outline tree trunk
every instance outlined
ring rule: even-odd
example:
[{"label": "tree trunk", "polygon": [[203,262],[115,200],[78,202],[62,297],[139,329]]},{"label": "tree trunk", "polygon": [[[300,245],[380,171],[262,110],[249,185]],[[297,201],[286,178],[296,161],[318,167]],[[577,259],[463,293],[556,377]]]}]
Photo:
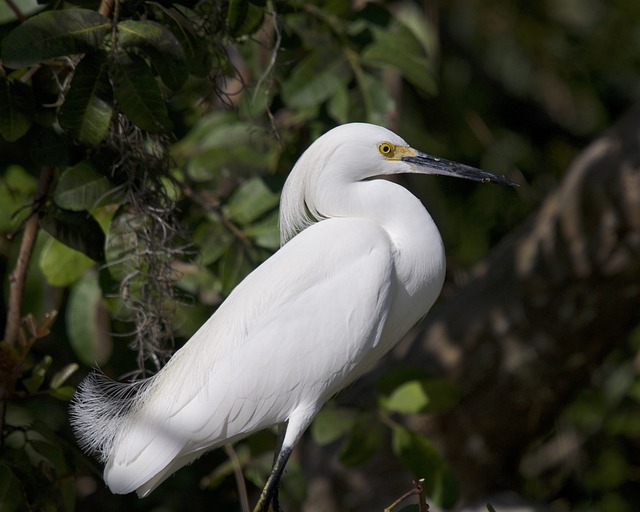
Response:
[{"label": "tree trunk", "polygon": [[[435,441],[456,473],[464,498],[472,499],[500,489],[517,489],[522,455],[534,437],[545,432],[559,412],[583,385],[610,350],[626,342],[632,329],[640,324],[640,108],[635,109],[612,129],[582,152],[567,171],[562,183],[525,225],[515,231],[476,268],[466,284],[428,315],[416,339],[408,347],[396,349],[375,374],[367,377],[348,395],[360,395],[381,371],[410,362],[411,366],[422,366],[459,384],[463,393],[461,403],[445,414],[409,418],[411,425]],[[362,505],[352,510],[377,510],[388,498],[390,474],[372,469],[377,464],[390,470],[388,457],[379,457],[354,477],[335,469],[335,460],[312,457],[315,473],[327,489],[327,477],[333,470],[332,492],[345,487],[339,480],[346,478],[357,487],[347,492],[360,495]],[[324,510],[309,503],[305,510]]]}]

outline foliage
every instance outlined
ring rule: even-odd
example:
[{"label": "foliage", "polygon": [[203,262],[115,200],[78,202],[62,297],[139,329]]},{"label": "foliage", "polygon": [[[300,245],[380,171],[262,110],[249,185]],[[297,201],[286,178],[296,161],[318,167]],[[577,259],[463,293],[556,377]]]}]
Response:
[{"label": "foliage", "polygon": [[[482,6],[454,0],[439,6],[441,22],[412,0],[387,0],[379,2],[240,0],[115,1],[109,10],[105,1],[20,1],[17,12],[0,2],[0,169],[0,230],[12,239],[0,246],[3,268],[14,269],[23,225],[35,213],[41,226],[24,289],[23,311],[42,319],[51,308],[62,311],[50,335],[27,319],[22,342],[2,345],[3,399],[8,400],[0,479],[3,508],[107,509],[109,502],[126,509],[181,508],[176,498],[215,465],[202,484],[208,491],[192,502],[193,511],[214,500],[231,508],[237,503],[232,464],[218,453],[182,471],[145,501],[105,494],[94,467],[76,451],[59,400],[70,397],[66,381],[81,362],[83,372],[96,363],[114,378],[137,367],[141,374],[156,371],[170,354],[174,344],[186,340],[243,277],[279,247],[276,206],[285,176],[303,147],[329,127],[349,121],[368,121],[392,126],[417,147],[522,179],[521,202],[506,201],[503,191],[441,181],[408,182],[427,202],[443,233],[454,271],[476,260],[549,192],[578,148],[604,128],[628,104],[639,76],[633,41],[633,6],[610,8],[591,0],[589,10],[564,2],[531,5],[522,12],[505,0]],[[381,379],[378,404],[371,411],[332,406],[321,412],[311,430],[317,443],[342,442],[340,457],[344,465],[359,465],[386,443],[414,476],[423,477],[430,498],[450,506],[456,499],[455,481],[430,441],[408,427],[404,415],[436,413],[456,404],[458,390],[421,372],[407,371]],[[259,485],[270,465],[271,436],[257,435],[237,447],[238,460],[248,480]],[[629,499],[593,472],[571,503],[585,504],[595,488],[610,502]],[[619,468],[616,486],[634,472],[620,460],[620,450],[596,455],[603,468]],[[303,499],[303,471],[288,467],[289,497],[294,506]],[[45,200],[31,204],[40,178],[49,171],[54,178]],[[610,427],[605,435],[606,441],[632,435]]]}]

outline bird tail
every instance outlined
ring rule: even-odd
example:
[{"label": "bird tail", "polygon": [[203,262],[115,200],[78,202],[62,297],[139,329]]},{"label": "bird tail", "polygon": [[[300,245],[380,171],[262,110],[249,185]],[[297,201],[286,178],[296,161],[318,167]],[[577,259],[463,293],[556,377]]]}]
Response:
[{"label": "bird tail", "polygon": [[85,378],[78,387],[70,406],[70,420],[79,445],[85,452],[97,455],[102,462],[106,462],[114,443],[123,421],[138,402],[150,379],[127,383],[122,383],[111,380],[99,371],[95,371]]}]

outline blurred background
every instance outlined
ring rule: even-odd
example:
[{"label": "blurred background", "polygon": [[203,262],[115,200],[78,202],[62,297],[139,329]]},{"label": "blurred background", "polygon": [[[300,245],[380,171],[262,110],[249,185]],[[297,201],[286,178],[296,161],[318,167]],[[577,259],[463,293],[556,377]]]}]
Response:
[{"label": "blurred background", "polygon": [[67,420],[68,402],[82,377],[97,365],[112,379],[150,376],[194,333],[242,278],[278,248],[277,208],[281,187],[296,159],[315,138],[337,124],[360,120],[389,126],[415,148],[509,177],[521,185],[516,190],[436,177],[398,177],[425,203],[441,231],[447,252],[448,274],[443,294],[431,314],[375,370],[325,407],[294,454],[284,476],[282,498],[285,510],[382,511],[423,477],[429,504],[449,509],[514,502],[560,510],[623,512],[637,509],[640,474],[640,170],[640,4],[621,0],[477,1],[473,0],[287,1],[268,0],[92,1],[3,0],[0,4],[0,267],[3,277],[0,366],[3,426],[0,465],[1,510],[240,510],[244,484],[252,502],[269,472],[275,435],[262,432],[228,450],[218,450],[175,474],[148,498],[112,495],[103,485],[99,463],[79,451]]}]

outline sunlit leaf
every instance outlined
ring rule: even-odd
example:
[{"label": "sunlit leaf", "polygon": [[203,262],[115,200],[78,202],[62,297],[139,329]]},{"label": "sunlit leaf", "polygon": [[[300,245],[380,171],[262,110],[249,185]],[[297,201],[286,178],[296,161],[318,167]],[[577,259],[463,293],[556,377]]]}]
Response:
[{"label": "sunlit leaf", "polygon": [[96,146],[103,140],[107,133],[113,112],[111,87],[109,83],[106,62],[98,53],[93,53],[84,57],[75,70],[72,81],[59,115],[60,125],[82,142],[90,146]]},{"label": "sunlit leaf", "polygon": [[428,378],[430,379],[411,380],[400,385],[387,395],[381,398],[381,406],[386,410],[390,412],[397,412],[402,414],[421,413],[431,413],[449,409],[455,405],[459,400],[460,392],[459,387],[455,384],[449,381],[442,379]]},{"label": "sunlit leaf", "polygon": [[74,394],[76,391],[73,386],[63,386],[58,388],[48,390],[47,393],[53,397],[63,401],[63,402],[67,402],[72,399]]},{"label": "sunlit leaf", "polygon": [[40,388],[44,381],[46,373],[52,362],[51,356],[46,355],[32,368],[30,376],[22,380],[22,382],[26,389],[31,393],[36,393]]},{"label": "sunlit leaf", "polygon": [[89,161],[83,160],[74,166],[66,169],[61,175],[53,192],[53,198],[56,204],[60,207],[67,210],[78,211],[90,210],[99,205],[111,188],[111,184],[107,178],[96,171]]},{"label": "sunlit leaf", "polygon": [[247,224],[253,221],[277,205],[279,201],[279,194],[271,190],[263,180],[259,178],[253,178],[241,185],[232,195],[226,205],[224,210],[227,216],[235,222],[242,224]]},{"label": "sunlit leaf", "polygon": [[169,88],[176,90],[184,83],[187,77],[186,56],[180,43],[170,30],[160,24],[148,20],[142,21],[126,20],[117,24],[118,46],[124,49],[139,48],[150,58],[152,64],[159,74],[162,80]]},{"label": "sunlit leaf", "polygon": [[110,20],[93,10],[75,8],[56,11],[47,11],[30,18],[10,32],[4,39],[2,43],[2,59],[5,66],[16,69],[33,65],[55,57],[84,53],[99,48],[103,37],[111,28]]},{"label": "sunlit leaf", "polygon": [[56,389],[60,388],[69,377],[79,369],[78,363],[69,363],[60,370],[53,375],[50,382],[50,389]]},{"label": "sunlit leaf", "polygon": [[50,285],[55,286],[67,286],[78,280],[84,273],[88,269],[94,265],[94,261],[78,251],[72,249],[51,237],[46,243],[39,262],[41,270]]},{"label": "sunlit leaf", "polygon": [[98,276],[96,272],[88,272],[71,288],[66,313],[66,323],[70,344],[80,361],[89,366],[102,365],[109,359],[112,349],[112,342],[110,334],[104,330],[107,312],[103,302],[102,293],[98,281]]},{"label": "sunlit leaf", "polygon": [[[10,165],[3,170],[3,174],[0,177],[0,210],[0,232],[6,233],[16,228],[19,224],[29,213],[29,209],[23,207],[28,206],[36,186],[36,179],[28,173],[23,168],[16,165]],[[21,215],[16,215],[20,209],[23,209]]]},{"label": "sunlit leaf", "polygon": [[429,403],[429,398],[425,392],[420,381],[410,381],[397,388],[391,395],[382,399],[381,404],[384,409],[391,412],[396,412],[404,414],[421,412]]},{"label": "sunlit leaf", "polygon": [[135,55],[128,55],[124,52],[117,52],[112,63],[111,76],[115,97],[123,111],[133,123],[144,130],[154,133],[170,132],[172,126],[161,92],[151,70],[143,59]]}]

